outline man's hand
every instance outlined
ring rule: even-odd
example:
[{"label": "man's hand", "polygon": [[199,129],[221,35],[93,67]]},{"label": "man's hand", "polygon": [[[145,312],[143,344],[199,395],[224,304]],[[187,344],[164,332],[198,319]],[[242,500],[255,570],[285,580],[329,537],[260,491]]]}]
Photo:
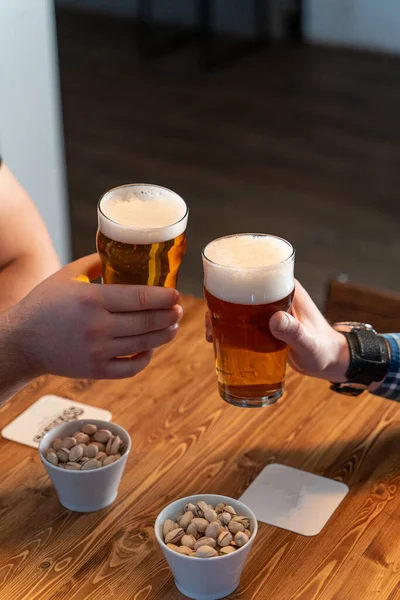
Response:
[{"label": "man's hand", "polygon": [[81,378],[107,379],[133,377],[148,365],[153,349],[170,341],[176,336],[178,323],[182,315],[182,308],[177,305],[179,293],[172,289],[146,286],[89,284],[84,282],[96,278],[102,273],[99,257],[95,254],[71,263],[40,284],[21,301],[6,313],[8,325],[8,340],[12,347],[12,354],[24,362],[25,371],[32,378],[45,373]]},{"label": "man's hand", "polygon": [[[270,328],[273,335],[289,345],[289,362],[293,368],[303,374],[321,378],[336,382],[342,382],[346,380],[345,374],[350,360],[348,345],[346,339],[342,334],[335,331],[328,323],[301,284],[296,280],[294,298],[291,311],[291,315],[282,311],[275,313],[270,320]],[[212,334],[210,320],[207,313],[206,318],[206,337],[208,341],[212,341]]]}]

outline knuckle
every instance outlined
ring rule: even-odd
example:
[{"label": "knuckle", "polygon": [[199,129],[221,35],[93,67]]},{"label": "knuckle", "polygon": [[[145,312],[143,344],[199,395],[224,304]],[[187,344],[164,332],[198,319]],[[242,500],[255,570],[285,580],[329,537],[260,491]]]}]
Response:
[{"label": "knuckle", "polygon": [[154,316],[151,312],[147,311],[144,311],[141,316],[141,329],[144,331],[151,331],[154,327]]},{"label": "knuckle", "polygon": [[149,292],[148,287],[144,286],[138,286],[136,289],[137,299],[138,305],[140,309],[144,309],[148,306],[149,302]]}]

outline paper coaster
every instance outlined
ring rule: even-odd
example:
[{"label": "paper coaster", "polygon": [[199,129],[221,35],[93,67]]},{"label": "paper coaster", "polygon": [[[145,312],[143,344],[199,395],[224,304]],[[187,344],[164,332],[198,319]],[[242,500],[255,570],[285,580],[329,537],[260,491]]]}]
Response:
[{"label": "paper coaster", "polygon": [[319,533],[350,490],[346,484],[294,468],[278,464],[270,464],[262,471],[239,499],[249,507],[255,514],[258,520],[277,527],[307,536],[313,536]]},{"label": "paper coaster", "polygon": [[6,426],[1,432],[3,438],[36,448],[38,447],[40,441],[47,431],[62,423],[72,421],[76,419],[99,419],[107,421],[111,421],[112,415],[109,411],[84,404],[55,395],[45,395],[39,399],[13,421]]}]

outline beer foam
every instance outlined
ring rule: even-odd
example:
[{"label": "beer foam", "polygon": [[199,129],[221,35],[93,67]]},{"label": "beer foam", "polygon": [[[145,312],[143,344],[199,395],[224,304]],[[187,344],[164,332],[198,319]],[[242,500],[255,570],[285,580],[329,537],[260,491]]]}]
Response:
[{"label": "beer foam", "polygon": [[275,302],[291,294],[294,288],[294,260],[292,246],[284,240],[273,236],[256,234],[231,235],[215,240],[207,245],[203,253],[204,273],[204,285],[208,292],[219,299],[236,304],[266,304]]},{"label": "beer foam", "polygon": [[176,238],[185,231],[187,224],[187,206],[181,197],[171,190],[153,185],[138,184],[119,187],[109,191],[101,198],[98,211],[99,229],[104,235],[113,240],[124,243],[133,244],[147,244],[163,242]]}]

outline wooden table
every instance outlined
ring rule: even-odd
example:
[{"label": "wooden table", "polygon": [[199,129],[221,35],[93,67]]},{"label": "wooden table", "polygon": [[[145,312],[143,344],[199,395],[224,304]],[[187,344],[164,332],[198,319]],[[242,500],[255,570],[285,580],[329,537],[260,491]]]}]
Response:
[{"label": "wooden table", "polygon": [[400,405],[365,394],[357,399],[333,394],[326,383],[289,372],[285,397],[272,407],[256,410],[233,408],[221,401],[216,388],[211,346],[203,340],[203,303],[199,299],[185,298],[185,317],[177,341],[157,352],[149,368],[132,381],[93,382],[42,377],[0,410],[1,428],[41,395],[55,393],[112,410],[114,420],[128,429],[133,437],[133,448],[116,502],[109,508],[93,514],[75,514],[61,508],[36,451],[1,439],[0,538],[0,600],[173,600],[181,598],[154,538],[153,523],[158,512],[167,502],[191,493],[208,492],[239,496],[267,463],[280,462],[348,483],[351,491],[320,535],[308,538],[262,524],[239,588],[230,598],[251,600],[396,600],[400,598]]}]

